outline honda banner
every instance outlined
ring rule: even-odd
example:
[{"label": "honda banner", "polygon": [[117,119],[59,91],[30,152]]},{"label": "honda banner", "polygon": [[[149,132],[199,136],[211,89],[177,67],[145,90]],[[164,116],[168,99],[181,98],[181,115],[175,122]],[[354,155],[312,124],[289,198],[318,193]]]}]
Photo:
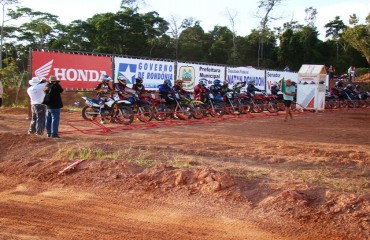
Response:
[{"label": "honda banner", "polygon": [[53,52],[32,51],[32,77],[47,78],[52,75],[55,75],[61,82],[62,88],[85,89],[90,89],[96,87],[97,84],[102,75],[107,74],[111,76],[112,72],[112,57],[99,56],[76,54]]}]

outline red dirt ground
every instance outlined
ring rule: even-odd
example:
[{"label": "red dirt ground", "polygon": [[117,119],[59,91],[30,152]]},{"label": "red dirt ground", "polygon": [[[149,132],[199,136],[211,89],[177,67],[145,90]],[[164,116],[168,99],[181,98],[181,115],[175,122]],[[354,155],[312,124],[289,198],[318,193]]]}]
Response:
[{"label": "red dirt ground", "polygon": [[[27,135],[28,123],[26,109],[0,108],[0,239],[362,239],[370,239],[370,192],[369,188],[370,170],[370,109],[316,113],[295,113],[293,121],[283,122],[283,115],[275,116],[237,118],[199,124],[152,123],[151,128],[138,128],[144,124],[134,123],[137,129],[108,124],[112,131],[106,135],[96,125],[81,121],[80,112],[62,111],[61,130],[61,140]],[[65,167],[80,159],[85,160],[70,171],[58,175]],[[91,149],[100,150],[106,154],[92,153]],[[73,126],[83,131],[76,131]]]}]

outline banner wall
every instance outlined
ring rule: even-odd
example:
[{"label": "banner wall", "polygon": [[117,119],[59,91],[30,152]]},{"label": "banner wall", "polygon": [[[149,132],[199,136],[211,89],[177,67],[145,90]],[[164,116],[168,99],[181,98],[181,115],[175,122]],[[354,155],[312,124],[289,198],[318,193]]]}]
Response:
[{"label": "banner wall", "polygon": [[218,79],[222,82],[225,78],[225,66],[205,65],[189,63],[177,62],[177,79],[180,79],[184,81],[183,84],[184,89],[191,91],[195,88],[193,87],[198,84],[200,79],[204,79],[207,83],[207,87],[211,86],[214,80]]},{"label": "banner wall", "polygon": [[112,75],[112,59],[111,57],[64,53],[52,52],[32,51],[32,77],[47,78],[54,74],[61,82],[62,88],[90,89],[96,87],[101,76],[105,74]]},{"label": "banner wall", "polygon": [[128,85],[130,88],[135,82],[135,78],[141,77],[143,79],[143,83],[144,87],[148,90],[158,90],[158,86],[164,82],[164,80],[169,79],[173,84],[174,76],[174,72],[175,68],[174,66],[174,62],[161,61],[153,60],[142,59],[124,58],[114,57],[115,69],[115,81],[120,76],[125,76],[129,80]]},{"label": "banner wall", "polygon": [[[261,90],[265,90],[265,70],[258,70],[254,68],[250,67],[228,67],[227,69],[227,73],[226,78],[231,86],[235,83],[239,81],[244,82],[246,82],[246,86],[247,86],[250,81],[255,81],[255,86]],[[246,91],[246,87],[244,88],[243,87],[242,91]]]},{"label": "banner wall", "polygon": [[269,95],[271,92],[271,85],[275,83],[279,83],[280,80],[284,78],[285,80],[289,79],[297,83],[298,81],[298,73],[290,72],[272,71],[266,71],[266,90]]}]

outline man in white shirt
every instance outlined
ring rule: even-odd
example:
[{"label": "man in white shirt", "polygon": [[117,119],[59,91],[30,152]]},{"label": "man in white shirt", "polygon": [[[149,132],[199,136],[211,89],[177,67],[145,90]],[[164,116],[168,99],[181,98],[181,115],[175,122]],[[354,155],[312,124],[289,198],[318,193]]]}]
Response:
[{"label": "man in white shirt", "polygon": [[30,98],[31,104],[31,122],[29,127],[28,134],[32,134],[43,135],[44,130],[45,128],[46,106],[42,104],[45,94],[44,89],[47,83],[46,79],[41,79],[41,80],[37,77],[33,77],[29,82],[30,86],[27,90],[27,92]]}]

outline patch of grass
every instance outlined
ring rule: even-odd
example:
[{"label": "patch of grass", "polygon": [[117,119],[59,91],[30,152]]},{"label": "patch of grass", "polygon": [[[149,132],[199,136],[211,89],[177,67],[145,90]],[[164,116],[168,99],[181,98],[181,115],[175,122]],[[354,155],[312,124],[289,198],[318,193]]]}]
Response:
[{"label": "patch of grass", "polygon": [[194,158],[189,158],[181,156],[174,156],[172,160],[169,161],[169,164],[174,167],[179,168],[190,168],[195,166],[199,166],[203,164],[202,163],[193,159]]},{"label": "patch of grass", "polygon": [[325,187],[332,190],[342,192],[348,192],[353,193],[362,192],[368,188],[369,181],[368,180],[368,174],[367,170],[363,170],[360,175],[358,169],[350,169],[338,171],[337,169],[319,168],[320,169],[315,169],[294,171],[293,174],[302,181],[310,185],[321,186]]},{"label": "patch of grass", "polygon": [[230,176],[243,178],[247,180],[253,180],[261,178],[265,178],[269,173],[264,170],[259,169],[261,170],[254,169],[252,170],[244,168],[236,167],[232,167],[230,168],[226,168],[225,170]]},{"label": "patch of grass", "polygon": [[[150,152],[146,151],[138,150],[140,151],[136,151],[136,155],[130,154],[134,157],[130,157],[128,160],[129,163],[133,163],[140,166],[145,167],[151,167],[155,165],[156,163],[156,161],[150,159],[151,155]],[[126,152],[131,152],[131,148],[127,149],[126,148]]]},{"label": "patch of grass", "polygon": [[97,148],[92,149],[92,148],[78,148],[61,149],[61,147],[57,153],[60,157],[62,157],[66,158],[70,160],[84,159],[86,160],[90,159],[109,160],[116,160],[120,156],[120,152],[107,152],[106,150]]}]

